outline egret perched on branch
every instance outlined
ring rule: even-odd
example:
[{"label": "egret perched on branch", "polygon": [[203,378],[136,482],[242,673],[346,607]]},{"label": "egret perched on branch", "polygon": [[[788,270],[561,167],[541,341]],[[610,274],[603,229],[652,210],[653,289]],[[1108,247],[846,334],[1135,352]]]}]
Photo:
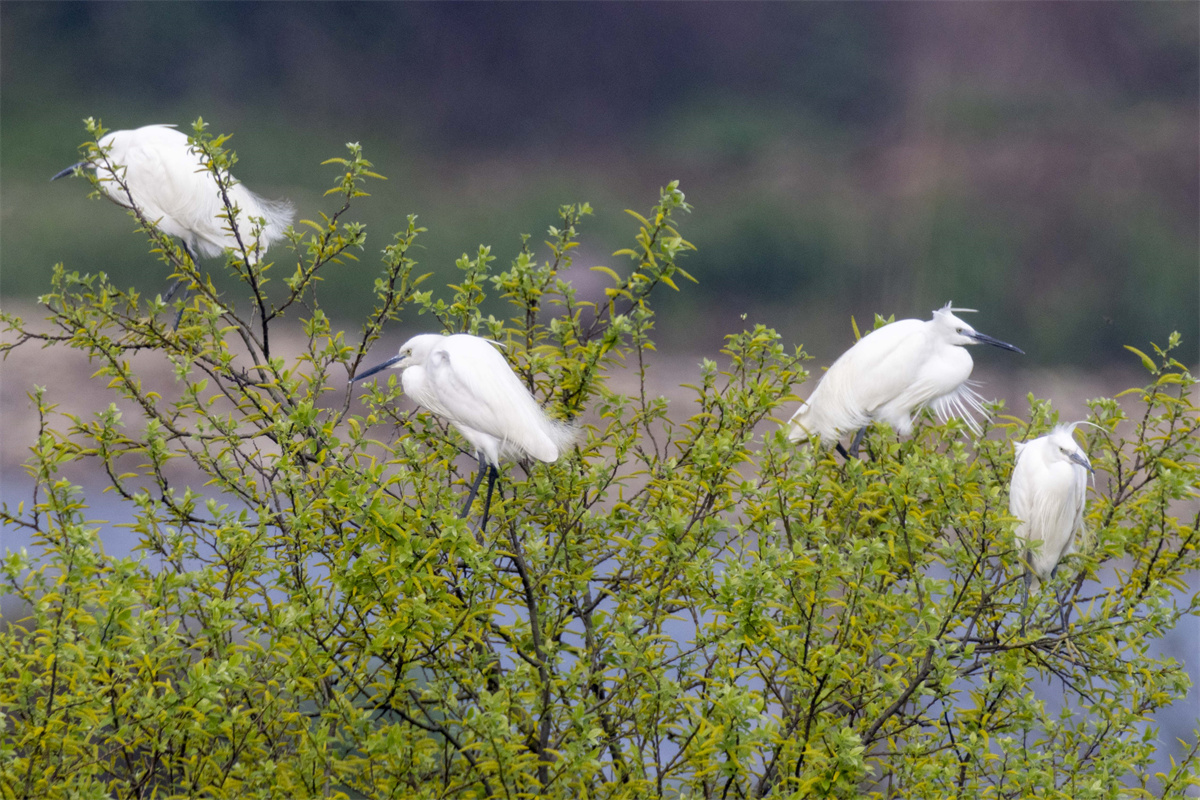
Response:
[{"label": "egret perched on branch", "polygon": [[452,423],[475,449],[479,470],[459,518],[466,516],[477,493],[485,471],[489,479],[480,531],[485,527],[501,458],[518,460],[532,458],[545,462],[554,462],[576,440],[577,430],[569,424],[550,419],[513,371],[491,341],[468,334],[443,335],[424,334],[415,336],[402,345],[398,355],[353,377],[351,383],[363,380],[387,368],[402,369],[401,381],[404,392],[420,406]]},{"label": "egret perched on branch", "polygon": [[843,455],[856,456],[867,425],[878,420],[890,424],[900,435],[911,433],[914,413],[929,404],[943,422],[953,416],[961,417],[976,434],[981,430],[970,412],[983,412],[982,397],[972,389],[968,380],[974,363],[962,346],[984,343],[1023,354],[1017,347],[977,332],[952,312],[973,309],[953,309],[949,303],[926,321],[910,319],[890,323],[864,336],[833,363],[810,396],[789,420],[788,439],[800,443],[817,434],[828,444],[851,431],[857,431],[848,455],[838,441],[837,448]]},{"label": "egret perched on branch", "polygon": [[[150,125],[136,129],[111,131],[100,139],[91,160],[82,161],[57,173],[51,180],[57,180],[85,167],[95,171],[105,194],[121,207],[138,209],[144,219],[166,234],[180,238],[184,251],[195,264],[199,255],[211,257],[221,254],[226,248],[239,249],[239,235],[249,263],[256,264],[271,242],[281,239],[294,214],[290,202],[265,200],[235,181],[226,192],[230,206],[236,209],[236,236],[217,181],[186,136],[171,125]],[[259,218],[265,223],[256,239],[253,231],[259,226],[250,220]],[[177,283],[168,293],[168,298],[175,290]]]},{"label": "egret perched on branch", "polygon": [[1023,555],[1026,568],[1023,610],[1027,606],[1030,587],[1054,577],[1062,557],[1074,552],[1076,538],[1085,535],[1083,517],[1088,473],[1094,472],[1086,455],[1072,435],[1079,422],[1057,426],[1052,432],[1029,442],[1016,444],[1016,459],[1010,486],[1010,514],[1021,521],[1015,532],[1016,539],[1026,548]]}]

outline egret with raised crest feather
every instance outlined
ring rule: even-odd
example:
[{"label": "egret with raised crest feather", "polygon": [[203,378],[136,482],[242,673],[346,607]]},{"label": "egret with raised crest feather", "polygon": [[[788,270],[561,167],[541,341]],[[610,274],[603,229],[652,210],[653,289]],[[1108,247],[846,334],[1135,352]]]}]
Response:
[{"label": "egret with raised crest feather", "polygon": [[390,368],[402,370],[401,383],[405,394],[421,407],[449,421],[474,448],[478,462],[478,472],[460,516],[466,517],[486,471],[489,480],[480,530],[486,527],[492,495],[501,459],[521,460],[530,458],[549,463],[556,461],[575,441],[577,433],[573,426],[550,418],[512,370],[494,342],[467,334],[421,334],[409,339],[394,357],[353,377],[351,384]]},{"label": "egret with raised crest feather", "polygon": [[1054,576],[1063,557],[1075,551],[1076,539],[1086,533],[1083,519],[1088,475],[1094,471],[1086,454],[1073,436],[1077,422],[1058,426],[1048,434],[1024,443],[1017,443],[1015,463],[1010,484],[1010,513],[1020,521],[1015,531],[1015,537],[1023,549],[1022,557],[1025,564],[1023,622],[1031,587]]},{"label": "egret with raised crest feather", "polygon": [[[943,422],[957,415],[978,435],[980,429],[971,412],[983,413],[982,398],[971,387],[969,380],[974,362],[963,346],[983,343],[1022,354],[1020,348],[978,332],[954,314],[974,309],[955,309],[949,304],[933,312],[932,320],[907,319],[891,323],[866,334],[832,364],[809,397],[788,421],[788,439],[800,443],[818,434],[824,443],[834,442],[844,457],[856,456],[867,426],[876,421],[888,423],[901,435],[911,434],[914,414],[929,405]],[[838,439],[851,431],[857,431],[848,454]]]},{"label": "egret with raised crest feather", "polygon": [[[123,208],[135,207],[143,218],[164,233],[179,238],[188,257],[196,264],[199,255],[210,257],[244,246],[246,260],[253,265],[263,256],[269,244],[282,238],[295,212],[290,202],[264,200],[236,181],[225,192],[235,212],[236,234],[230,222],[219,184],[185,134],[166,124],[109,132],[99,139],[91,160],[80,161],[51,177],[53,181],[85,168],[94,170],[106,195]],[[256,218],[263,221],[258,237],[254,237]],[[178,286],[178,282],[167,293],[168,300]]]}]

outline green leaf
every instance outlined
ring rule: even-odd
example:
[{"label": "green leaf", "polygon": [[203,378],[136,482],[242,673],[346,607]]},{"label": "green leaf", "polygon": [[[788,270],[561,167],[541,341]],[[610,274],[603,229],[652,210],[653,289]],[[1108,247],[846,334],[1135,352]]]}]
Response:
[{"label": "green leaf", "polygon": [[1157,366],[1153,360],[1143,352],[1134,347],[1127,345],[1124,348],[1135,354],[1141,359],[1143,365],[1148,371],[1153,372],[1157,371]]}]

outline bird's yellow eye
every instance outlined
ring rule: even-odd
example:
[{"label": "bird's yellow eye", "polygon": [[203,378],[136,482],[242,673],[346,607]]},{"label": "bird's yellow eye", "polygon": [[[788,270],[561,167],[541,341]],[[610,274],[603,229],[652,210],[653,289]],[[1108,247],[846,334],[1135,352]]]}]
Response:
[{"label": "bird's yellow eye", "polygon": [[956,329],[956,332],[960,334],[963,333],[963,328],[960,327]]}]

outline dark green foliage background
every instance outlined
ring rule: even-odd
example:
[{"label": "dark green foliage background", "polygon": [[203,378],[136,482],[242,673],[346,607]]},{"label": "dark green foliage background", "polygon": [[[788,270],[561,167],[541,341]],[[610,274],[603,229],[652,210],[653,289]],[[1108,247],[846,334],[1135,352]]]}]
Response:
[{"label": "dark green foliage background", "polygon": [[[417,210],[429,229],[420,259],[442,281],[453,279],[455,258],[483,241],[506,253],[543,209],[587,196],[597,209],[583,260],[608,266],[624,239],[621,210],[679,177],[694,200],[695,292],[662,300],[660,343],[713,350],[744,312],[827,361],[844,347],[847,316],[922,317],[948,300],[980,309],[1037,362],[1095,367],[1119,359],[1122,344],[1200,331],[1198,33],[1196,9],[1189,3],[698,3],[692,4],[180,3],[5,3],[0,8],[0,200],[5,228],[0,247],[0,290],[8,299],[36,297],[58,260],[109,273],[121,285],[155,286],[122,219],[47,177],[73,160],[81,118],[96,115],[112,128],[204,118],[238,134],[239,176],[259,192],[312,207],[323,187],[312,179],[316,163],[347,141],[360,141],[391,180],[372,189],[380,202],[362,212],[374,229],[393,229]],[[325,299],[329,315],[358,320],[374,276],[349,264],[326,276],[347,289]],[[1196,336],[1186,336],[1179,357],[1197,363]]]}]

